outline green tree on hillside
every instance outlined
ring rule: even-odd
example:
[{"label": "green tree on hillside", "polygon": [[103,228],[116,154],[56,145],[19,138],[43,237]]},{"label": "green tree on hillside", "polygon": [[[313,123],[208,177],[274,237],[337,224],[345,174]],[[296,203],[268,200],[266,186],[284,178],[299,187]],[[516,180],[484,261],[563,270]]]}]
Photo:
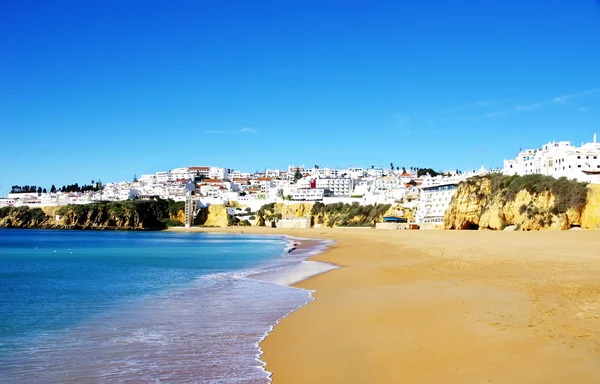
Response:
[{"label": "green tree on hillside", "polygon": [[300,179],[302,178],[302,174],[298,168],[297,168],[294,175],[294,182],[296,182]]}]

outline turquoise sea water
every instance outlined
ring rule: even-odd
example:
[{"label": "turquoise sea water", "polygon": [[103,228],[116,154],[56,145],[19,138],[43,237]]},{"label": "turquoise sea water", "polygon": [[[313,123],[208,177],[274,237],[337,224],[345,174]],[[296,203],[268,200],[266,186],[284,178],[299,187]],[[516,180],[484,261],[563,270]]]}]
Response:
[{"label": "turquoise sea water", "polygon": [[250,273],[276,268],[294,261],[283,251],[288,242],[280,237],[202,234],[198,233],[7,230],[0,230],[0,379],[4,382],[149,382],[266,383],[268,379],[258,358],[258,343],[278,319],[311,300],[309,292],[247,278]]}]

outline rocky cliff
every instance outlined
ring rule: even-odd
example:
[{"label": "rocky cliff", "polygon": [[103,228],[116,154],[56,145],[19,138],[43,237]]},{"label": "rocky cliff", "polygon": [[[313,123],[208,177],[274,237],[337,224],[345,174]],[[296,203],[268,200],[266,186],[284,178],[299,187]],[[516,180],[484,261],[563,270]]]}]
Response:
[{"label": "rocky cliff", "polygon": [[581,224],[582,228],[591,229],[600,229],[600,184],[592,184],[588,186],[587,202],[585,206],[581,215]]},{"label": "rocky cliff", "polygon": [[219,227],[223,228],[229,226],[231,222],[231,218],[228,214],[227,207],[224,205],[219,204],[215,204],[208,207],[200,209],[194,221],[193,225],[196,226]]},{"label": "rocky cliff", "polygon": [[79,229],[106,229],[129,230],[155,230],[164,229],[169,226],[182,225],[183,209],[183,203],[159,200],[161,201],[135,201],[100,203],[81,205],[70,205],[59,207],[29,208],[25,206],[19,207],[5,207],[0,210],[0,227],[11,228]]},{"label": "rocky cliff", "polygon": [[511,226],[524,230],[532,230],[549,229],[564,230],[572,227],[597,228],[599,224],[600,212],[600,190],[598,185],[587,186],[578,182],[538,175],[532,175],[520,177],[516,176],[491,175],[486,177],[474,178],[460,184],[451,204],[445,215],[444,229],[490,229],[499,230]]},{"label": "rocky cliff", "polygon": [[377,222],[381,222],[384,215],[396,215],[400,210],[406,217],[412,215],[412,211],[404,209],[400,206],[393,206],[389,204],[369,205],[362,206],[357,203],[351,204],[347,204],[339,203],[326,205],[317,201],[316,203],[306,203],[288,204],[276,203],[265,205],[257,212],[256,219],[253,225],[262,226],[273,226],[278,219],[285,218],[296,218],[303,217],[310,218],[313,225],[319,225],[331,227],[338,226],[372,226]]}]

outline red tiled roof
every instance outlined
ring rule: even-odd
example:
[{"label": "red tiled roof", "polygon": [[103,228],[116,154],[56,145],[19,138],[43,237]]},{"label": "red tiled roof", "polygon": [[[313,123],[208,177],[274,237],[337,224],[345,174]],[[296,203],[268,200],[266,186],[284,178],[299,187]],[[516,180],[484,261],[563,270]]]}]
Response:
[{"label": "red tiled roof", "polygon": [[187,169],[192,170],[210,170],[210,167],[204,166],[196,166],[194,167],[190,167]]}]

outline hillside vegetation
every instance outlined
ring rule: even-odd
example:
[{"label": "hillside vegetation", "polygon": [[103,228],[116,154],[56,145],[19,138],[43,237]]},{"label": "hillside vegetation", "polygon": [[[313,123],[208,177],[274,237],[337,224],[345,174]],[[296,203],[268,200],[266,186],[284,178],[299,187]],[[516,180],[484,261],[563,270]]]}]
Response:
[{"label": "hillside vegetation", "polygon": [[178,226],[183,225],[183,215],[184,203],[170,200],[154,200],[146,201],[142,200],[136,201],[130,200],[122,202],[106,202],[81,205],[68,205],[55,208],[47,208],[46,212],[40,208],[16,207],[5,207],[0,210],[0,227],[11,228],[102,229],[134,229],[145,230],[150,229],[155,230],[164,229],[170,226]]},{"label": "hillside vegetation", "polygon": [[586,183],[561,178],[557,179],[542,175],[508,176],[497,174],[492,174],[480,177],[472,178],[460,184],[455,196],[445,216],[444,225],[446,229],[474,229],[478,228],[501,229],[513,224],[520,229],[528,230],[543,229],[568,229],[574,226],[581,226],[581,217],[586,207],[590,189]]},{"label": "hillside vegetation", "polygon": [[256,219],[254,225],[262,226],[265,225],[273,225],[276,220],[282,219],[303,217],[310,218],[313,225],[321,225],[329,227],[340,226],[349,226],[353,227],[368,226],[374,226],[376,222],[380,222],[384,214],[391,208],[390,204],[369,205],[363,206],[356,202],[351,204],[340,203],[330,204],[324,204],[320,202],[310,203],[287,204],[273,203],[264,205],[256,213]]}]

